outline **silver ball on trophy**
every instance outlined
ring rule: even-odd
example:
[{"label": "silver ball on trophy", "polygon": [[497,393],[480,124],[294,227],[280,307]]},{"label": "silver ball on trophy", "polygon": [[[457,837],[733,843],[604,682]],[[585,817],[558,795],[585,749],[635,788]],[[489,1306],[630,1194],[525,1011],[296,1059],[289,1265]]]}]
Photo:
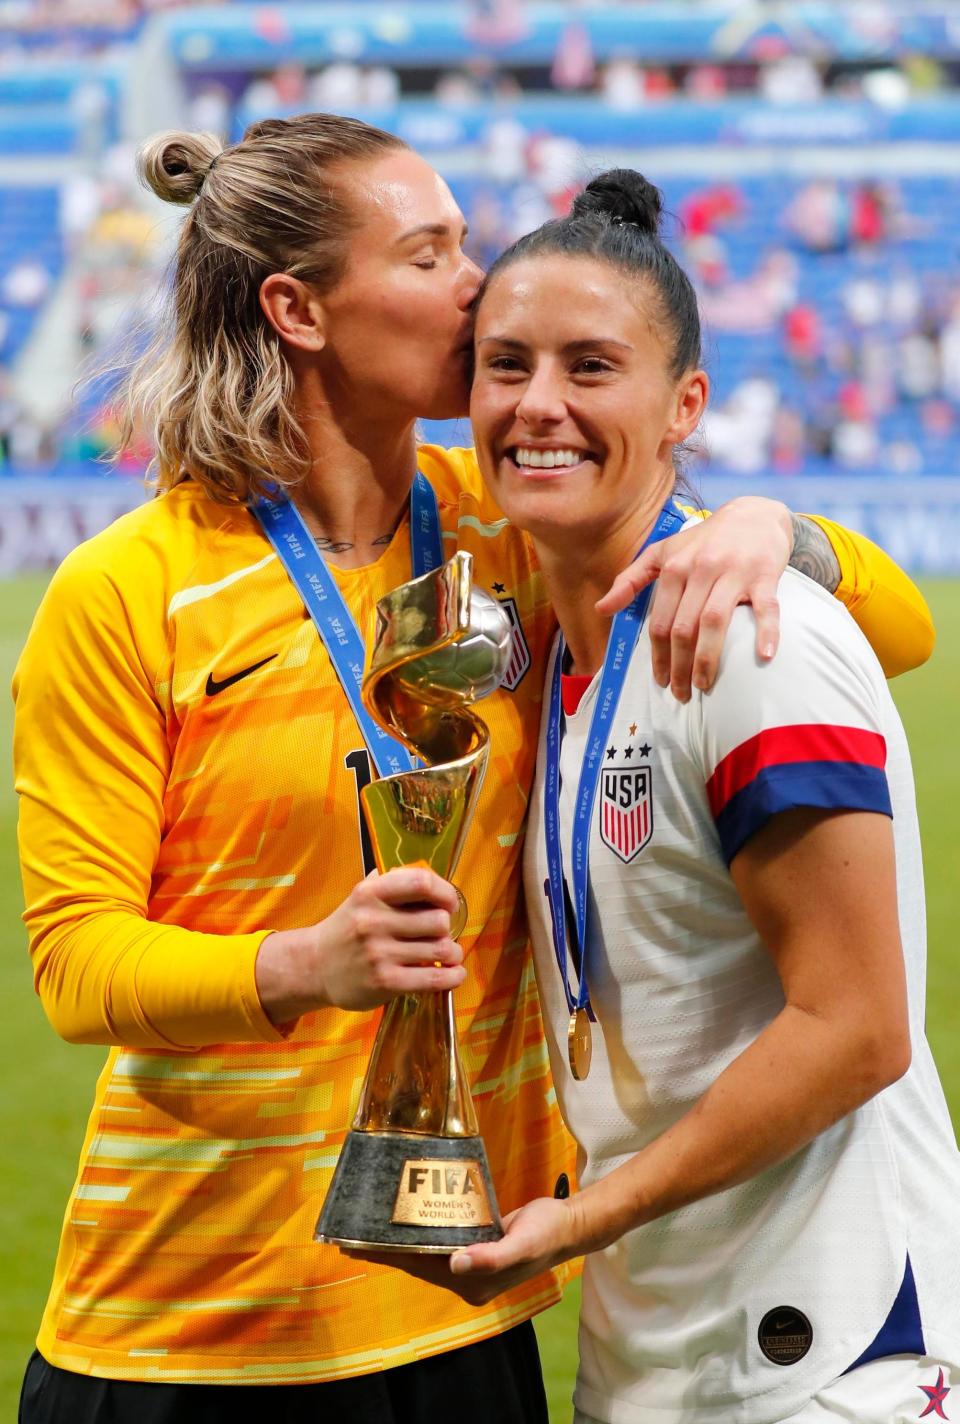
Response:
[{"label": "silver ball on trophy", "polygon": [[420,695],[433,706],[450,695],[454,704],[462,704],[478,700],[493,692],[501,683],[510,659],[512,640],[512,626],[501,605],[483,589],[473,588],[470,595],[469,629],[454,641],[433,652],[405,664],[395,676],[412,695]]}]

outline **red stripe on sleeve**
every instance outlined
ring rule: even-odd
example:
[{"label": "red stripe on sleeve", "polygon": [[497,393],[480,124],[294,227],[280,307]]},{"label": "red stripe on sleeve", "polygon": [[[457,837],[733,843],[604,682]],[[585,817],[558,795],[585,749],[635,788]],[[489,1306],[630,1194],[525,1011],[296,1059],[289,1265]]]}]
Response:
[{"label": "red stripe on sleeve", "polygon": [[854,763],[884,769],[886,757],[885,740],[881,734],[861,728],[823,724],[799,724],[765,730],[736,747],[718,765],[707,783],[707,793],[712,813],[716,818],[733,796],[747,785],[766,767],[797,762],[821,762]]}]

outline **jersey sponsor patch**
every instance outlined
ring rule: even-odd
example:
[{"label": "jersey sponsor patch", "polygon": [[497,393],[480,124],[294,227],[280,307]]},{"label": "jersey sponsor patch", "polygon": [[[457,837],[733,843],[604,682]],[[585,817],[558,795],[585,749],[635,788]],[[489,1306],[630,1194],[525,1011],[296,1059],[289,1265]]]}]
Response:
[{"label": "jersey sponsor patch", "polygon": [[763,1355],[773,1363],[785,1366],[796,1363],[807,1354],[812,1345],[813,1331],[811,1323],[803,1312],[793,1306],[781,1306],[767,1312],[763,1317],[758,1328],[758,1342]]},{"label": "jersey sponsor patch", "polygon": [[649,765],[618,767],[609,767],[604,765],[601,775],[600,794],[598,799],[599,829],[602,841],[623,863],[628,864],[649,843],[653,828],[652,773]]}]

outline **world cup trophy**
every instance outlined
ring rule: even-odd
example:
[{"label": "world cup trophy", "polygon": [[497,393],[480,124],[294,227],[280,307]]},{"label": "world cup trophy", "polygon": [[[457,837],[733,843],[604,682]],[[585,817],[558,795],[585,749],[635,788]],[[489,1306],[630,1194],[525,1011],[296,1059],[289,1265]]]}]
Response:
[{"label": "world cup trophy", "polygon": [[[488,757],[489,730],[467,704],[497,689],[509,662],[512,632],[507,614],[490,595],[472,587],[472,555],[461,551],[439,569],[402,585],[378,603],[374,644],[362,688],[362,700],[373,718],[426,764],[370,783],[360,794],[379,871],[424,862],[445,879],[452,878],[472,819]],[[451,991],[397,996],[383,1011],[351,1131],[346,1139],[314,1233],[317,1240],[345,1246],[439,1254],[503,1235],[488,1164],[458,1046]],[[451,934],[456,939],[467,922],[466,904],[461,893],[459,911],[452,917]]]}]

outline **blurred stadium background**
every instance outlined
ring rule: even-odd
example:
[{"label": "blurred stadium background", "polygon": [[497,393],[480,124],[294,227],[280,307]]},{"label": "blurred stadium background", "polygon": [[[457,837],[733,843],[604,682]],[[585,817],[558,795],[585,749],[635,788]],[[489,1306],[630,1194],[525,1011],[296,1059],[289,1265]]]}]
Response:
[{"label": "blurred stadium background", "polygon": [[[178,219],[135,186],[132,157],[140,140],[163,127],[207,128],[235,141],[253,119],[319,108],[355,114],[400,133],[446,176],[470,222],[472,254],[484,264],[513,238],[564,208],[589,174],[618,162],[639,167],[665,191],[672,241],[700,290],[714,398],[691,469],[708,505],[747,488],[832,514],[875,538],[925,583],[941,633],[933,664],[895,688],[913,741],[926,847],[931,919],[931,1030],[953,1106],[960,1107],[960,1057],[955,1025],[960,1004],[949,903],[958,870],[955,827],[960,779],[950,740],[960,687],[960,547],[960,313],[960,6],[950,0],[737,0],[443,0],[179,4],[174,0],[0,0],[0,578],[0,663],[9,673],[49,570],[71,546],[141,499],[145,446],[108,471],[100,461],[116,431],[114,368],[148,335]],[[7,933],[0,971],[8,1027],[2,1039],[4,1164],[0,1171],[0,1411],[13,1419],[18,1381],[40,1307],[99,1052],[59,1045],[32,998],[23,945],[8,776],[1,796],[0,911]],[[574,1298],[541,1329],[555,1419],[565,1421],[574,1361]],[[467,444],[467,423],[426,426],[427,437]]]}]

